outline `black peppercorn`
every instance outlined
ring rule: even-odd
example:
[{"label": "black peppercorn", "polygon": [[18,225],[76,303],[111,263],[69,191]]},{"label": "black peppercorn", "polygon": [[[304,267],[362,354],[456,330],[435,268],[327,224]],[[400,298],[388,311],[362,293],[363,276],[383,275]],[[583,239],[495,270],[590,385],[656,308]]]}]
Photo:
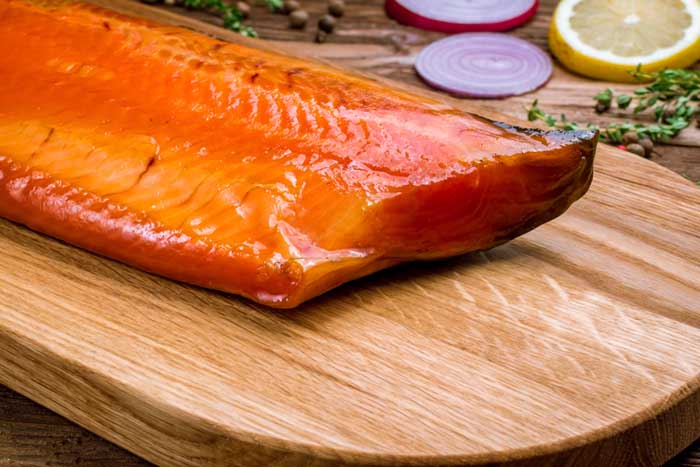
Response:
[{"label": "black peppercorn", "polygon": [[639,145],[640,145],[644,148],[646,157],[651,157],[654,151],[654,144],[652,140],[648,138],[643,138],[639,141]]},{"label": "black peppercorn", "polygon": [[345,4],[343,0],[330,0],[328,6],[328,11],[332,16],[337,17],[343,17],[345,10]]},{"label": "black peppercorn", "polygon": [[298,1],[294,0],[285,0],[283,3],[282,12],[286,14],[290,14],[296,11],[301,9],[300,3]]},{"label": "black peppercorn", "polygon": [[632,143],[632,144],[627,145],[626,150],[631,153],[633,153],[639,156],[644,157],[645,157],[646,153],[644,147],[640,146],[642,145],[636,143]]},{"label": "black peppercorn", "polygon": [[245,19],[249,18],[251,10],[251,8],[249,4],[243,1],[239,1],[236,3],[236,7],[241,14],[243,18],[244,19]]},{"label": "black peppercorn", "polygon": [[303,10],[297,10],[292,12],[289,16],[289,23],[291,28],[296,29],[303,29],[306,27],[309,17],[308,13]]},{"label": "black peppercorn", "polygon": [[622,139],[624,144],[640,143],[639,142],[639,137],[636,131],[629,131],[625,132]]},{"label": "black peppercorn", "polygon": [[324,15],[319,21],[318,25],[319,29],[329,34],[333,32],[336,24],[336,21],[334,17],[330,15]]},{"label": "black peppercorn", "polygon": [[663,117],[664,121],[668,121],[673,118],[675,114],[675,110],[671,108],[665,108],[663,112]]},{"label": "black peppercorn", "polygon": [[595,111],[600,114],[601,113],[603,113],[610,109],[610,105],[602,102],[598,102],[595,107]]}]

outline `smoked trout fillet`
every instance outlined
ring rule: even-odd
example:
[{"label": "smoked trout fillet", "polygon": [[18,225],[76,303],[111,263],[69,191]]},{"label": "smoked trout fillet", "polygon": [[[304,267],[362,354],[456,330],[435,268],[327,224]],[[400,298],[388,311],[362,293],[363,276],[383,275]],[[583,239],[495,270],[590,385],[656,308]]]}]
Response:
[{"label": "smoked trout fillet", "polygon": [[342,283],[404,261],[440,258],[496,246],[557,217],[586,192],[591,181],[597,133],[527,130],[496,123],[443,104],[326,66],[216,40],[191,31],[125,16],[81,2],[62,0],[0,0],[0,216],[86,249],[166,277],[237,294],[274,307],[292,307]]}]

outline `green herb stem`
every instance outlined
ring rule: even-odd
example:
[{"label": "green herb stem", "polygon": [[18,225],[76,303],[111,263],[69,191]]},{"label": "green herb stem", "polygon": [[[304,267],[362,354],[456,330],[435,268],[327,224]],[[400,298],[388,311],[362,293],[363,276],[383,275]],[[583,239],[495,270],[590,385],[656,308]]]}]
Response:
[{"label": "green herb stem", "polygon": [[[209,10],[216,13],[223,18],[224,26],[229,29],[238,32],[244,36],[253,37],[257,37],[256,31],[250,26],[243,24],[244,16],[237,7],[233,4],[226,3],[221,0],[184,0],[184,6],[191,9]],[[282,0],[263,0],[263,3],[269,7],[273,11],[279,11],[282,7]]]}]

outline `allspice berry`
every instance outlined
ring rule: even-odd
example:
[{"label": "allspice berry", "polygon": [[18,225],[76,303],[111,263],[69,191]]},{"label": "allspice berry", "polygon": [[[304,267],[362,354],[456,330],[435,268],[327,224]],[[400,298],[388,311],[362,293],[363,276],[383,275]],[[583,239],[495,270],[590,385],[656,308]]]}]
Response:
[{"label": "allspice berry", "polygon": [[344,0],[330,0],[328,4],[328,11],[332,16],[337,17],[343,17],[345,10],[345,5]]},{"label": "allspice berry", "polygon": [[293,12],[301,9],[300,3],[296,0],[285,0],[283,3],[282,12],[286,14],[290,14]]},{"label": "allspice berry", "polygon": [[317,33],[315,40],[318,43],[325,43],[327,39],[327,34],[325,31],[319,30]]},{"label": "allspice berry", "polygon": [[327,14],[322,17],[319,21],[318,25],[319,29],[329,34],[333,32],[336,24],[336,19],[332,16]]},{"label": "allspice berry", "polygon": [[665,108],[663,112],[663,117],[664,121],[667,121],[673,118],[675,114],[675,110],[671,108]]},{"label": "allspice berry", "polygon": [[648,138],[644,138],[640,139],[639,144],[644,148],[645,152],[645,157],[650,158],[654,151],[654,144],[652,140]]},{"label": "allspice berry", "polygon": [[291,28],[296,29],[304,29],[308,22],[309,16],[307,12],[303,10],[294,10],[289,16],[289,23]]},{"label": "allspice berry", "polygon": [[646,153],[644,147],[639,144],[635,143],[634,143],[627,145],[627,151],[635,154],[642,157],[645,157]]},{"label": "allspice berry", "polygon": [[243,19],[245,19],[249,18],[251,10],[251,8],[249,4],[243,1],[239,1],[236,3],[236,7],[239,11],[243,17]]},{"label": "allspice berry", "polygon": [[625,132],[622,139],[624,144],[628,144],[637,143],[639,142],[639,137],[636,131],[628,131],[626,132]]}]

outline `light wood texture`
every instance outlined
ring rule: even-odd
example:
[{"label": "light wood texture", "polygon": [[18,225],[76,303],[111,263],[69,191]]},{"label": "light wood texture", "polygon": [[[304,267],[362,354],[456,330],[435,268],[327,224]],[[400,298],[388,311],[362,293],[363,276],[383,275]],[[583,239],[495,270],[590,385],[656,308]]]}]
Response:
[{"label": "light wood texture", "polygon": [[[344,287],[294,312],[272,312],[231,297],[169,282],[72,248],[5,222],[0,225],[0,381],[137,454],[163,465],[329,465],[369,463],[388,465],[465,465],[490,462],[523,465],[658,465],[700,436],[700,282],[699,191],[685,180],[649,162],[602,147],[592,191],[565,216],[504,247],[444,262],[400,267]],[[108,2],[165,19],[182,22],[134,3]],[[476,110],[473,104],[458,102],[463,108]]]}]

